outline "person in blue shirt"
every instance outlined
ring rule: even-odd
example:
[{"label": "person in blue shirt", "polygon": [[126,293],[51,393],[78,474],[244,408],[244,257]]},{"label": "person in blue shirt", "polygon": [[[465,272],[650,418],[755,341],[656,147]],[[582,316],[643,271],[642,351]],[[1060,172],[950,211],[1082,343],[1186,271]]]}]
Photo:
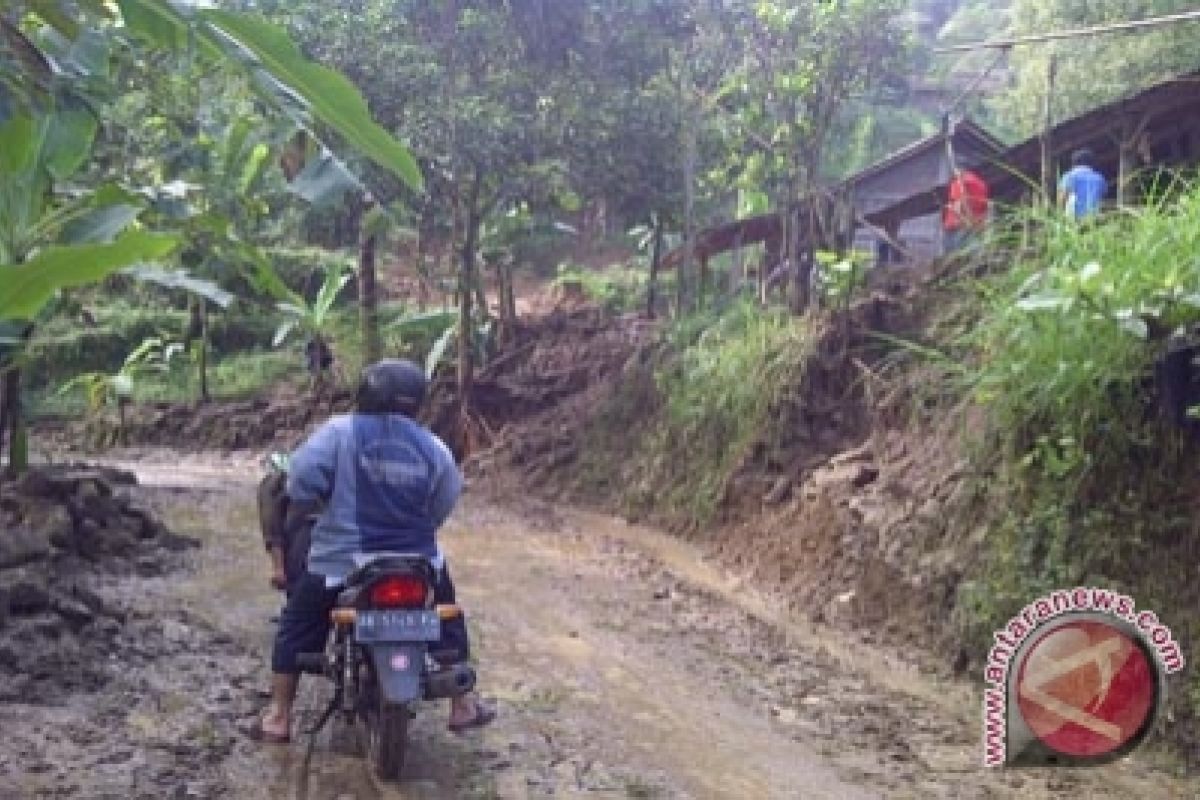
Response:
[{"label": "person in blue shirt", "polygon": [[[454,590],[436,534],[453,509],[464,485],[453,455],[438,437],[413,419],[423,403],[428,386],[424,371],[410,361],[386,359],[365,369],[356,396],[356,412],[327,420],[290,458],[287,487],[289,517],[319,513],[312,529],[306,571],[292,586],[279,622],[272,654],[272,704],[249,735],[264,742],[285,743],[290,740],[291,713],[300,674],[296,661],[299,654],[323,651],[330,630],[330,613],[358,554],[376,552],[402,552],[426,556],[436,571],[435,598],[438,603],[454,603]],[[489,723],[496,714],[472,693],[452,699],[449,727],[456,731]],[[452,650],[464,662],[469,654],[466,621],[462,616],[444,622],[442,648]]]},{"label": "person in blue shirt", "polygon": [[1106,179],[1092,167],[1093,156],[1090,150],[1082,149],[1072,154],[1072,168],[1062,178],[1059,185],[1061,203],[1069,215],[1078,221],[1097,215],[1108,188]]}]

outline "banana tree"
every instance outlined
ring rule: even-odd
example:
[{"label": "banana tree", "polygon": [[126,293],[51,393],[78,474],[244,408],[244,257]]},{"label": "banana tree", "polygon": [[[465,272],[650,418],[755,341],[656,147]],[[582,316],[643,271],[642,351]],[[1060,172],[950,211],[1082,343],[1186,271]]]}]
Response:
[{"label": "banana tree", "polygon": [[20,473],[28,463],[27,441],[21,398],[21,369],[30,332],[44,305],[58,290],[96,281],[117,270],[139,262],[157,260],[169,254],[178,243],[175,237],[130,228],[145,206],[136,196],[110,184],[70,196],[56,190],[78,173],[88,160],[99,123],[86,90],[104,77],[107,60],[94,54],[105,43],[81,31],[68,53],[86,43],[93,56],[70,61],[70,74],[60,65],[67,60],[52,60],[15,26],[0,16],[0,101],[0,325],[8,332],[0,356],[3,391],[0,406],[0,435],[9,437],[9,470]]},{"label": "banana tree", "polygon": [[277,308],[289,318],[278,327],[272,343],[277,347],[283,344],[292,333],[298,329],[308,336],[305,346],[308,366],[313,381],[312,388],[315,396],[327,385],[328,373],[333,361],[332,338],[330,331],[331,312],[336,301],[353,274],[344,265],[339,264],[326,267],[325,280],[311,304],[298,296],[292,301],[278,303]]},{"label": "banana tree", "polygon": [[[341,74],[307,61],[281,30],[244,15],[164,0],[116,0],[123,27],[112,26],[113,4],[97,1],[41,0],[17,5],[38,31],[37,44],[10,20],[7,9],[0,13],[0,321],[5,331],[0,366],[3,382],[0,432],[9,431],[9,469],[23,471],[28,459],[20,397],[20,369],[28,330],[47,301],[60,289],[92,283],[123,267],[162,260],[179,246],[179,235],[148,232],[135,225],[145,203],[116,187],[102,187],[70,196],[59,190],[89,162],[103,104],[91,91],[106,83],[117,40],[126,46],[128,34],[163,46],[188,50],[201,59],[230,63],[244,70],[264,98],[319,140],[318,132],[332,131],[348,146],[395,174],[416,192],[423,186],[420,172],[408,150],[374,121],[361,95]],[[288,292],[263,259],[252,254],[247,259],[262,284]],[[322,161],[313,159],[306,166],[315,170]]]},{"label": "banana tree", "polygon": [[97,415],[105,408],[114,403],[118,411],[118,428],[116,434],[119,440],[124,441],[127,427],[127,410],[131,402],[137,382],[150,373],[169,371],[172,360],[186,349],[182,343],[167,341],[161,337],[149,337],[127,355],[120,369],[114,373],[96,371],[78,375],[62,386],[58,393],[62,395],[82,390],[85,395],[89,414]]}]

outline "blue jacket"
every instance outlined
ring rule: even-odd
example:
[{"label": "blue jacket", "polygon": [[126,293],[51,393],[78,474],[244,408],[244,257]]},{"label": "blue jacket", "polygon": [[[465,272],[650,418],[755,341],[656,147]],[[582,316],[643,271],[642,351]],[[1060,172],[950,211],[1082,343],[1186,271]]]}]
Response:
[{"label": "blue jacket", "polygon": [[1074,215],[1077,220],[1098,212],[1102,201],[1107,192],[1107,182],[1099,172],[1088,166],[1075,166],[1061,178],[1060,187],[1063,192],[1074,197]]},{"label": "blue jacket", "polygon": [[329,586],[343,581],[353,568],[355,554],[387,551],[417,554],[440,562],[436,533],[453,509],[462,489],[462,477],[449,450],[434,434],[404,415],[355,414],[334,417],[323,425],[291,456],[287,492],[292,501],[324,503],[324,509],[313,528],[308,570],[326,577]]}]

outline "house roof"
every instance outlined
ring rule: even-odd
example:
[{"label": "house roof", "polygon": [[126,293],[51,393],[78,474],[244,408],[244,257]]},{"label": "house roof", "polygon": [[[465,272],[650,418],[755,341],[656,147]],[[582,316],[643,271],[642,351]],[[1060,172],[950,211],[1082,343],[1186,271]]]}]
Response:
[{"label": "house roof", "polygon": [[[1051,154],[1057,159],[1085,145],[1094,151],[1097,168],[1111,175],[1116,175],[1120,154],[1119,133],[1124,125],[1147,123],[1147,133],[1153,135],[1156,126],[1178,119],[1182,111],[1200,115],[1200,70],[1158,84],[1096,108],[1063,122],[1050,130]],[[992,197],[1001,202],[1017,202],[1030,188],[1040,183],[1042,137],[1038,134],[979,164],[974,170],[990,185]],[[868,220],[880,225],[936,212],[941,207],[945,186],[917,192],[891,205],[867,215]]]},{"label": "house roof", "polygon": [[[781,235],[778,211],[732,221],[703,230],[696,236],[695,252],[701,256],[709,256],[741,246],[759,243]],[[839,182],[828,190],[829,194],[840,195],[857,184],[921,157],[931,149],[943,146],[944,134],[939,132],[911,143]],[[973,143],[980,151],[993,154],[1001,152],[1005,147],[998,139],[972,120],[964,119],[956,124],[953,133],[956,146],[962,147]],[[671,269],[682,261],[685,249],[681,246],[666,254],[661,263],[661,269]],[[800,209],[807,208],[811,198],[802,198],[797,205]]]},{"label": "house roof", "polygon": [[[939,131],[900,149],[844,180],[841,185],[851,185],[859,183],[922,155],[929,150],[944,146],[945,136]],[[1005,151],[1005,145],[989,132],[970,119],[964,119],[954,126],[954,140],[957,147],[969,142],[975,144],[983,153],[996,154]]]}]

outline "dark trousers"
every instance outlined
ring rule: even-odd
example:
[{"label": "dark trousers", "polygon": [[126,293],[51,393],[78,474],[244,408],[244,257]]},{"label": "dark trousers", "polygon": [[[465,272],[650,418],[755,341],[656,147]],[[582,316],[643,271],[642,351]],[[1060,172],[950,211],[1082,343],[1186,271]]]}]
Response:
[{"label": "dark trousers", "polygon": [[[341,587],[327,588],[324,577],[307,572],[289,587],[288,599],[280,617],[272,653],[272,671],[281,674],[300,674],[296,663],[298,654],[324,652],[331,625],[330,614],[341,591]],[[434,653],[446,653],[446,658],[439,658],[445,665],[464,662],[470,657],[469,641],[465,616],[460,614],[457,618],[442,621],[442,639],[434,649]],[[446,565],[435,572],[434,597],[437,604],[452,604],[456,602],[455,588]]]}]

